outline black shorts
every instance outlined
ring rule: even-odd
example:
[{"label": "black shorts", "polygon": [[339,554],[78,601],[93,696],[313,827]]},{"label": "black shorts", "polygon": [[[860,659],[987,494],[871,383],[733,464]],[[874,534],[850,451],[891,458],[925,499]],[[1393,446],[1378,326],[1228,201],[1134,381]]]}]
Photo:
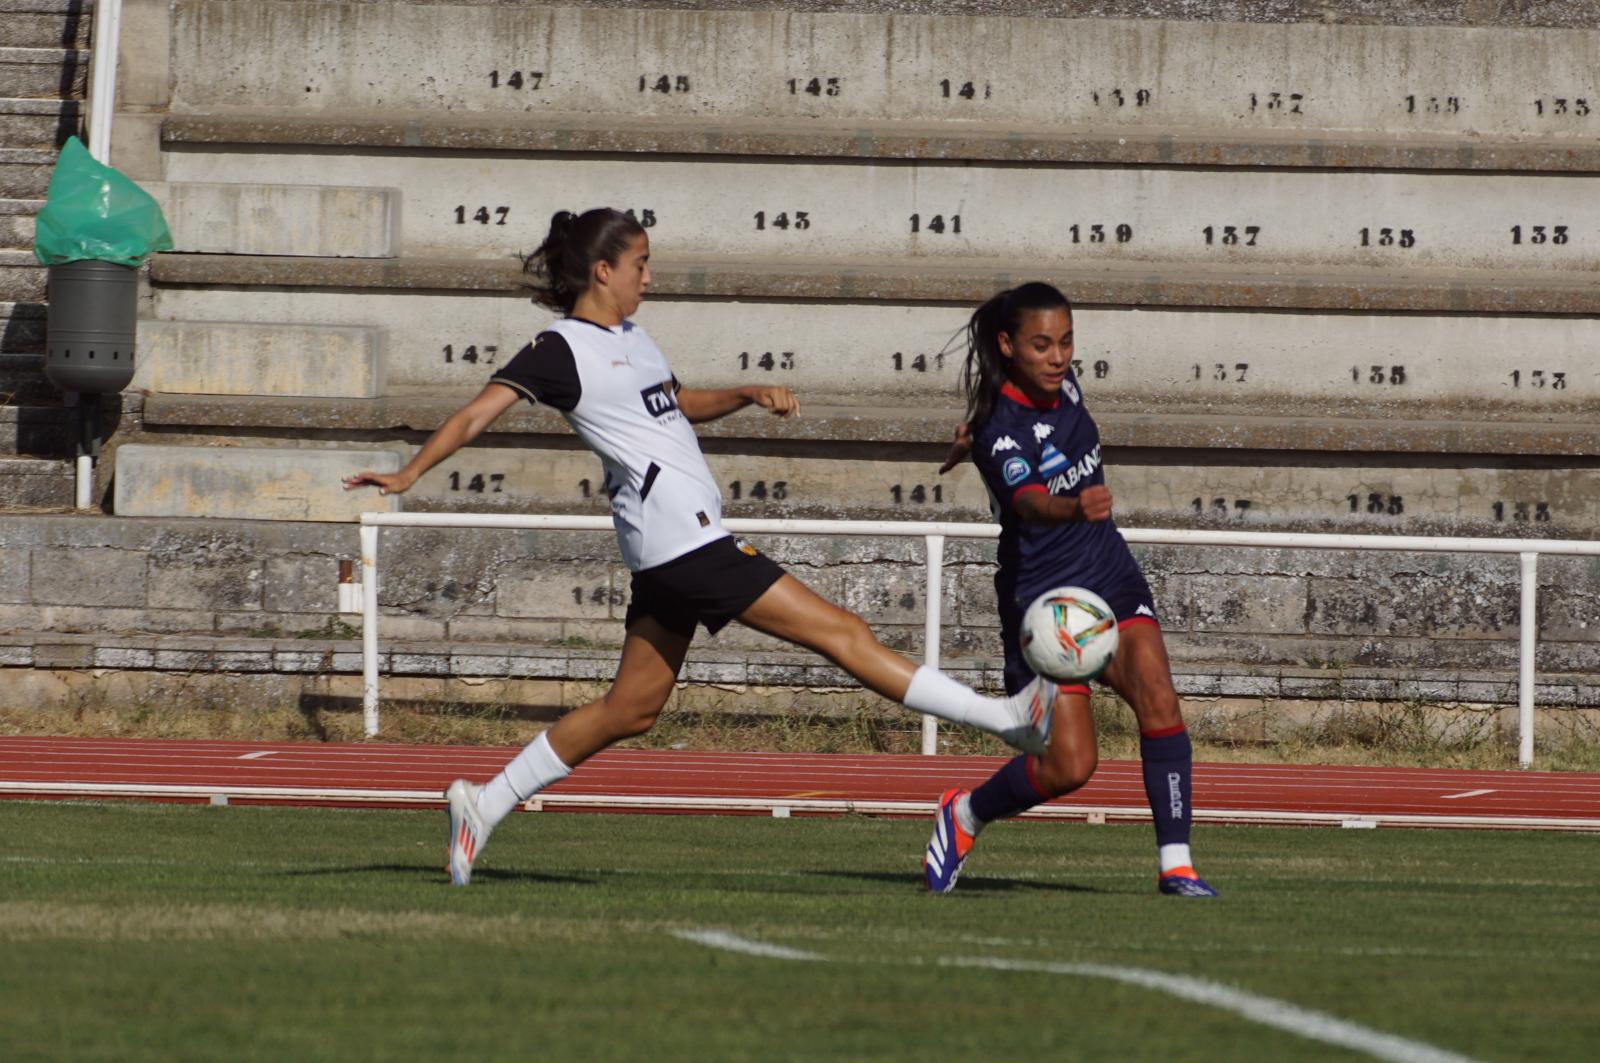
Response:
[{"label": "black shorts", "polygon": [[674,633],[691,637],[698,622],[713,634],[742,613],[786,573],[777,563],[730,535],[669,561],[634,573],[624,628],[631,629],[637,619],[649,616]]}]

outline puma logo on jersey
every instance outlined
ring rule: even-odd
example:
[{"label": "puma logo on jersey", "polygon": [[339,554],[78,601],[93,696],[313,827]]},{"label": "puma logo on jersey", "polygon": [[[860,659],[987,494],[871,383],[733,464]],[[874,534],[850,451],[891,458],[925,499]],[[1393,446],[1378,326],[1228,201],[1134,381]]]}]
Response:
[{"label": "puma logo on jersey", "polygon": [[678,407],[675,394],[670,387],[670,382],[662,382],[641,390],[641,396],[646,409],[652,416],[661,419],[677,413]]},{"label": "puma logo on jersey", "polygon": [[1053,431],[1053,426],[1045,423],[1035,423],[1032,430],[1036,442],[1042,441],[1049,437]]},{"label": "puma logo on jersey", "polygon": [[990,454],[992,456],[1007,450],[1021,450],[1019,445],[1011,436],[1002,436],[993,443]]}]

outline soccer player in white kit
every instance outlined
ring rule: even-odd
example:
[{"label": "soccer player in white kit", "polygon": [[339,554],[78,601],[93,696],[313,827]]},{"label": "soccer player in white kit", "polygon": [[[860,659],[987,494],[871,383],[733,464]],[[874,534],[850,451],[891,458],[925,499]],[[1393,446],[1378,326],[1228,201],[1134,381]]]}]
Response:
[{"label": "soccer player in white kit", "polygon": [[917,665],[879,643],[863,620],[820,596],[722,527],[719,493],[690,424],[722,417],[753,403],[781,417],[797,414],[800,404],[789,388],[756,386],[725,389],[684,389],[644,330],[630,320],[650,284],[649,237],[636,221],[620,211],[600,207],[578,216],[558,212],[543,245],[526,260],[535,301],[566,315],[519,352],[473,399],[445,421],[404,468],[393,475],[362,471],[345,479],[346,489],[375,485],[384,493],[405,491],[426,471],[472,440],[522,397],[561,410],[576,434],[600,457],[621,552],[633,576],[622,652],[614,682],[603,696],[566,714],[483,786],[456,779],[445,792],[449,806],[448,867],[452,883],[464,886],[492,830],[512,809],[609,745],[651,729],[673,688],[697,623],[714,633],[731,620],[820,653],[874,691],[919,712],[986,730],[1025,752],[1042,753],[1048,744],[1055,685],[1042,678],[1008,698],[987,698],[934,669]]}]

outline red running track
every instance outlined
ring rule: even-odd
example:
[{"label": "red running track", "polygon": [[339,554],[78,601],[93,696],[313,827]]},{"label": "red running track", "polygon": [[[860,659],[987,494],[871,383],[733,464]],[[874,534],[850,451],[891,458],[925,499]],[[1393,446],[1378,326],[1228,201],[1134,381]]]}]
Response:
[{"label": "red running track", "polygon": [[[328,805],[438,805],[443,788],[455,777],[487,780],[516,750],[483,747],[9,737],[0,739],[0,797],[106,798]],[[1001,758],[696,752],[614,749],[595,757],[570,777],[538,797],[533,807],[550,809],[816,815],[844,813],[925,814],[944,787],[976,785],[1002,762]],[[1195,816],[1199,821],[1494,827],[1600,830],[1600,774],[1282,765],[1198,764],[1195,769]],[[1148,819],[1149,813],[1137,762],[1104,761],[1088,787],[1030,813],[1047,818]]]}]

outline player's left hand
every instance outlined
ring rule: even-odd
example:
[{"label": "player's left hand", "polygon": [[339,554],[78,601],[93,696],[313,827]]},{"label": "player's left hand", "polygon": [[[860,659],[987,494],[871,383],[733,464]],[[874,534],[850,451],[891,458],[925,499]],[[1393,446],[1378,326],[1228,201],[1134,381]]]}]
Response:
[{"label": "player's left hand", "polygon": [[751,403],[761,406],[781,418],[800,413],[800,403],[798,398],[790,388],[779,386],[752,386],[746,390],[746,396]]},{"label": "player's left hand", "polygon": [[938,471],[942,475],[955,467],[968,457],[972,448],[972,440],[969,427],[965,421],[957,424],[953,441]]}]

